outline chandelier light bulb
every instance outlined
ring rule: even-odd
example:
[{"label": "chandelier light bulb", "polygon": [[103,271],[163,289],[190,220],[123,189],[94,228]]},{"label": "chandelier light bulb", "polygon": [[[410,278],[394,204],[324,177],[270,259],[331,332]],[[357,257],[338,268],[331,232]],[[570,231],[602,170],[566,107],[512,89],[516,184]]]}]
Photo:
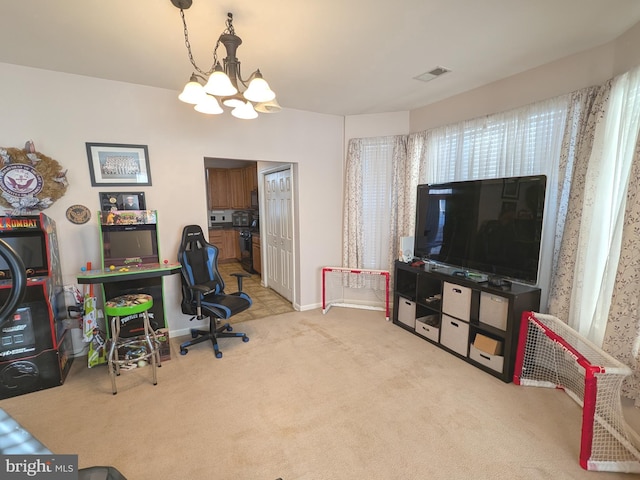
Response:
[{"label": "chandelier light bulb", "polygon": [[234,108],[231,113],[235,117],[241,119],[253,119],[258,117],[258,114],[253,107],[251,103],[247,101],[247,102],[240,106]]},{"label": "chandelier light bulb", "polygon": [[210,76],[208,81],[204,88],[204,91],[209,94],[221,97],[235,95],[238,91],[229,78],[224,72],[218,63],[214,71]]},{"label": "chandelier light bulb", "polygon": [[183,102],[191,104],[197,104],[205,98],[206,94],[204,89],[195,76],[196,75],[192,75],[190,80],[185,86],[178,98]]},{"label": "chandelier light bulb", "polygon": [[273,100],[276,95],[270,88],[268,84],[261,74],[259,70],[257,70],[247,89],[243,94],[246,99],[255,102],[267,102]]},{"label": "chandelier light bulb", "polygon": [[201,113],[208,114],[219,114],[223,113],[223,110],[216,99],[212,95],[205,94],[205,98],[194,107],[195,110]]},{"label": "chandelier light bulb", "polygon": [[273,100],[266,102],[261,102],[254,105],[255,110],[261,113],[276,113],[280,111],[281,107],[275,98]]}]

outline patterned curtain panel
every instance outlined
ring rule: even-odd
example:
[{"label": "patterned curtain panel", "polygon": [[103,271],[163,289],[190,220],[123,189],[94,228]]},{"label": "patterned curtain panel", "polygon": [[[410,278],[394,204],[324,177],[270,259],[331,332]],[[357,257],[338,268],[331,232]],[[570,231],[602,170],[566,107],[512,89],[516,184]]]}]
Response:
[{"label": "patterned curtain panel", "polygon": [[603,346],[604,350],[614,356],[632,369],[633,375],[624,381],[622,389],[624,395],[634,401],[636,407],[640,407],[640,314],[639,310],[640,292],[640,142],[637,142],[627,195],[627,208],[624,221],[621,252],[609,316]]},{"label": "patterned curtain panel", "polygon": [[558,223],[565,226],[557,232],[555,240],[553,273],[548,304],[548,312],[568,323],[570,316],[571,294],[575,280],[574,266],[576,265],[578,254],[578,242],[583,210],[585,182],[589,157],[591,152],[596,124],[603,115],[604,108],[607,103],[611,86],[610,82],[603,86],[591,88],[573,94],[570,111],[568,116],[561,156],[560,166],[564,171],[568,182],[562,184]]},{"label": "patterned curtain panel", "polygon": [[413,236],[414,232],[416,196],[416,189],[418,182],[418,173],[419,161],[408,146],[412,141],[404,136],[398,136],[394,138],[393,159],[393,173],[391,189],[391,203],[390,242],[387,258],[388,270],[392,273],[394,261],[400,257],[400,237]]},{"label": "patterned curtain panel", "polygon": [[620,116],[625,119],[617,133],[620,156],[631,156],[630,172],[626,192],[626,200],[623,225],[621,231],[621,243],[619,259],[604,338],[603,349],[630,367],[634,373],[624,381],[622,391],[625,396],[634,400],[635,406],[640,407],[640,313],[638,309],[640,300],[640,126],[640,67],[621,78],[624,102],[620,107]]},{"label": "patterned curtain panel", "polygon": [[376,138],[350,139],[348,146],[345,180],[345,196],[343,222],[343,267],[390,270],[397,254],[398,241],[394,213],[397,200],[394,196],[394,164],[400,164],[406,156],[406,136],[389,136]]},{"label": "patterned curtain panel", "polygon": [[363,259],[363,253],[361,248],[363,231],[362,226],[363,213],[362,200],[362,161],[361,156],[363,139],[350,139],[348,145],[348,150],[346,163],[345,182],[345,196],[343,216],[343,267],[362,268]]}]

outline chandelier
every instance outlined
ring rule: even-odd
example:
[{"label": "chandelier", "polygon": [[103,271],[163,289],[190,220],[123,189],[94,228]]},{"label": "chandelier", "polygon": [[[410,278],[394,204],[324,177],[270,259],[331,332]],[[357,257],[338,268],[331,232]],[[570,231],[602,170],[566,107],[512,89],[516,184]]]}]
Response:
[{"label": "chandelier", "polygon": [[[220,114],[224,111],[220,104],[231,108],[231,114],[235,117],[243,119],[252,119],[258,117],[258,112],[265,113],[274,113],[281,110],[273,92],[259,70],[254,71],[246,80],[241,77],[240,62],[236,56],[237,47],[242,43],[241,38],[236,35],[232,24],[233,18],[232,12],[227,14],[226,28],[219,37],[213,52],[213,63],[209,71],[204,71],[197,66],[192,54],[184,12],[192,5],[192,0],[171,0],[171,4],[179,8],[184,28],[185,43],[190,61],[195,70],[178,98],[185,103],[193,104],[196,111],[207,114]],[[218,59],[217,52],[221,43],[225,46],[227,56],[222,61],[222,66]],[[241,86],[246,90],[241,92]]]}]

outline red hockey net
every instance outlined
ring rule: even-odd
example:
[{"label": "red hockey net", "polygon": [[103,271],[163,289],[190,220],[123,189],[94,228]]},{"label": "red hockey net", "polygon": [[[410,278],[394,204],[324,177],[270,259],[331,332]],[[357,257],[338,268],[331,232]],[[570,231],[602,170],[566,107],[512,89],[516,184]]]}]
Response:
[{"label": "red hockey net", "polygon": [[523,312],[514,376],[514,384],[547,387],[562,389],[582,407],[582,426],[580,456],[580,465],[587,470],[610,471],[633,473],[640,473],[640,438],[624,420],[621,402],[621,387],[623,380],[632,373],[629,368],[583,337],[560,320],[550,315],[531,312]]},{"label": "red hockey net", "polygon": [[322,267],[322,309],[324,314],[333,306],[379,310],[384,311],[387,321],[390,317],[389,296],[390,275],[388,271],[365,269],[354,269],[343,267]]}]

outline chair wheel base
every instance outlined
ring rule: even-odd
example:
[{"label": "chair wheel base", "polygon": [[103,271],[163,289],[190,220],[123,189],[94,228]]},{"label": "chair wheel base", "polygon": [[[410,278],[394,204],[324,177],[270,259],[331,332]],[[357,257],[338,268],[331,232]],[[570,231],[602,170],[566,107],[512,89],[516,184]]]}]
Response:
[{"label": "chair wheel base", "polygon": [[247,338],[246,334],[244,337],[243,335],[242,341],[246,343],[247,342],[250,340],[248,336]]}]

